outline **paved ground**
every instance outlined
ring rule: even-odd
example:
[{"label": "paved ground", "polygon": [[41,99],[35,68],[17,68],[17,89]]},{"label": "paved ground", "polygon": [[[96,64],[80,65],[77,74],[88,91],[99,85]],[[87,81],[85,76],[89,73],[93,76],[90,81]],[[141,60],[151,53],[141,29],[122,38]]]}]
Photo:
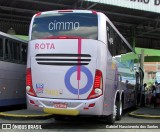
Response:
[{"label": "paved ground", "polygon": [[[42,124],[43,129],[44,128],[48,128],[43,130],[37,130],[40,131],[63,131],[61,132],[70,131],[74,131],[78,132],[87,131],[95,131],[99,132],[103,131],[107,132],[112,130],[114,132],[128,132],[128,130],[132,132],[132,131],[136,132],[142,131],[146,132],[153,131],[153,130],[158,132],[160,129],[154,129],[150,128],[146,129],[104,129],[109,126],[104,122],[101,120],[91,117],[75,118],[71,119],[67,119],[64,121],[56,121],[55,122],[54,117],[52,117],[45,119],[46,118],[40,119],[22,119],[18,118],[12,119],[14,118],[8,118],[0,117],[0,123],[14,125],[14,129],[15,128],[19,127],[15,125],[17,125],[20,123],[22,123],[22,127],[25,129],[26,126],[27,128],[29,124],[30,130],[24,130],[27,131],[35,131],[30,129],[34,127],[40,128]],[[116,125],[128,125],[125,123],[130,123],[134,126],[139,123],[141,124],[144,123],[160,123],[160,119],[146,119],[136,118],[128,116],[128,113],[132,111],[126,111],[126,112],[123,116],[121,121],[116,121],[116,123],[114,127],[116,127]],[[4,130],[7,131],[17,132],[17,129],[13,130]],[[32,126],[36,123],[40,124],[38,125],[40,126]],[[152,127],[154,126],[150,126],[148,127]],[[17,122],[18,124],[16,124]],[[135,123],[137,124],[134,124]]]},{"label": "paved ground", "polygon": [[155,118],[160,119],[160,108],[145,107],[142,107],[130,113],[129,115],[134,117],[145,118]]}]

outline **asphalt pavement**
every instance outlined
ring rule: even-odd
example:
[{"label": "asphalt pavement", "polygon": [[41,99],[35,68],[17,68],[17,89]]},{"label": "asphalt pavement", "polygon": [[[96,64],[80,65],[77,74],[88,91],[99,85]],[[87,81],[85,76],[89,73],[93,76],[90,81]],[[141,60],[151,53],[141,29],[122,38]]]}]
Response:
[{"label": "asphalt pavement", "polygon": [[[160,128],[160,117],[159,119],[160,113],[160,108],[142,107],[136,109],[131,109],[127,111],[126,110],[122,117],[121,121],[116,121],[112,128],[108,128],[106,127],[111,127],[103,121],[95,117],[75,117],[66,119],[62,121],[57,121],[54,119],[54,115],[48,115],[42,112],[43,113],[32,112],[32,113],[26,110],[27,109],[17,110],[5,111],[0,113],[0,124],[3,125],[7,125],[6,124],[12,127],[14,129],[10,130],[4,130],[7,131],[17,132],[17,130],[22,129],[25,131],[34,131],[36,128],[36,131],[60,131],[64,132],[69,131],[77,131],[75,132],[83,131],[87,131],[106,132],[110,131],[115,132],[126,132],[130,131],[139,132],[139,131],[146,132],[153,131],[153,130],[158,132]],[[130,129],[123,128],[123,127],[128,126],[134,127],[134,129],[130,128]],[[141,128],[140,130],[141,125],[145,128]],[[138,124],[139,129],[135,127],[137,127]],[[28,115],[32,115],[31,117]],[[43,116],[38,117],[41,115]],[[24,115],[27,114],[27,116]],[[21,116],[16,116],[19,115]]]}]

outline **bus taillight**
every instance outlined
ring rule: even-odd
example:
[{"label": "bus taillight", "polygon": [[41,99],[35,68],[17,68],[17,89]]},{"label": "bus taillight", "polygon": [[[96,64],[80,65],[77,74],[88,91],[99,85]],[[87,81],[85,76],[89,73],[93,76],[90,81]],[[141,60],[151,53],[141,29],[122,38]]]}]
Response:
[{"label": "bus taillight", "polygon": [[100,70],[96,70],[95,78],[93,88],[87,99],[90,99],[98,97],[102,95],[103,93],[103,81],[102,72]]},{"label": "bus taillight", "polygon": [[26,90],[29,95],[36,96],[35,92],[32,85],[32,79],[31,72],[31,68],[29,68],[27,69],[26,78]]}]

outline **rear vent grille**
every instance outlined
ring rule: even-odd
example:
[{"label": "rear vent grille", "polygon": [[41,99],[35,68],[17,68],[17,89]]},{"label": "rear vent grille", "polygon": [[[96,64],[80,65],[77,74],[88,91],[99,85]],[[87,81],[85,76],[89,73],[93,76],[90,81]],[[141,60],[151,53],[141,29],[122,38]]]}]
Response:
[{"label": "rear vent grille", "polygon": [[91,56],[88,54],[37,54],[36,56],[36,60],[38,64],[43,65],[52,65],[67,66],[82,65],[88,65],[91,60]]}]

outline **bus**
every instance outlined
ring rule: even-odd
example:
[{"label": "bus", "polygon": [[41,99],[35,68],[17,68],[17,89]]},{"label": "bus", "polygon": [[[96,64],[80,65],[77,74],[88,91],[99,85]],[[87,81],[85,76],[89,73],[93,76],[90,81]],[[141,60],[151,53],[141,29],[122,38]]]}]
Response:
[{"label": "bus", "polygon": [[113,123],[117,120],[120,120],[122,115],[122,110],[136,105],[136,80],[134,66],[135,53],[133,49],[124,37],[120,33],[108,18],[107,16],[100,12],[85,10],[58,10],[54,11],[41,12],[34,15],[31,21],[29,33],[29,37],[27,65],[26,82],[27,106],[28,109],[43,111],[47,113],[55,114],[55,119],[58,120],[66,116],[70,116],[87,115],[101,117],[108,123]]},{"label": "bus", "polygon": [[25,81],[26,72],[27,52],[27,41],[22,40],[8,34],[1,32],[0,33],[0,107],[2,107],[16,105],[26,104],[26,96]]}]

